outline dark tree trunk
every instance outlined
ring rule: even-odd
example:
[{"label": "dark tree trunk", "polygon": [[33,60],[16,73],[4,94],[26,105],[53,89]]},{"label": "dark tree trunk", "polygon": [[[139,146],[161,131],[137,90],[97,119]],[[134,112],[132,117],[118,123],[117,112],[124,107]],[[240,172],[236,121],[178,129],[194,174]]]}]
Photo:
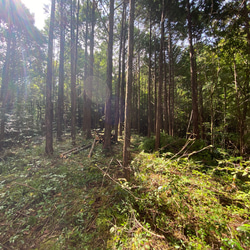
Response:
[{"label": "dark tree trunk", "polygon": [[135,0],[129,0],[129,6],[130,10],[129,19],[129,23],[128,44],[128,61],[127,66],[126,87],[125,108],[125,120],[124,135],[123,156],[123,161],[125,178],[128,180],[130,179],[130,172],[128,166],[129,166],[130,156],[129,150],[130,146],[131,128],[131,104],[132,106],[131,99],[132,88],[133,66],[133,57],[134,35],[134,20],[135,4]]},{"label": "dark tree trunk", "polygon": [[110,4],[109,23],[109,34],[108,41],[107,70],[107,74],[106,89],[107,87],[106,93],[105,114],[105,125],[104,142],[103,149],[110,151],[111,149],[111,127],[112,123],[111,114],[111,108],[112,88],[112,68],[113,62],[112,64],[113,50],[113,33],[114,13],[114,0],[110,0]]},{"label": "dark tree trunk", "polygon": [[49,34],[48,55],[47,69],[46,88],[46,112],[45,116],[46,132],[46,143],[45,150],[46,154],[51,155],[53,154],[53,135],[52,126],[53,118],[53,114],[52,93],[52,86],[53,82],[52,80],[53,70],[53,66],[52,62],[53,58],[53,34],[54,30],[55,10],[55,0],[52,0],[51,7],[51,14],[50,23]]},{"label": "dark tree trunk", "polygon": [[65,22],[64,7],[63,0],[61,0],[60,3],[60,53],[59,72],[59,77],[58,96],[58,105],[57,124],[57,137],[60,142],[62,139],[62,127],[63,123],[64,105],[64,60],[65,40]]}]

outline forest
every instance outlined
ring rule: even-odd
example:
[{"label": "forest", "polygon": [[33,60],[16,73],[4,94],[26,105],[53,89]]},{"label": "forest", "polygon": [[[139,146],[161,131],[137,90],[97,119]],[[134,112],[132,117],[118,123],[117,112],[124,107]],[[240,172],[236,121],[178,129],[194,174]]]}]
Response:
[{"label": "forest", "polygon": [[0,0],[0,249],[240,249],[250,249],[250,41],[250,0],[51,0],[50,5],[44,7],[48,17],[42,31],[36,27],[34,17],[21,0]]}]

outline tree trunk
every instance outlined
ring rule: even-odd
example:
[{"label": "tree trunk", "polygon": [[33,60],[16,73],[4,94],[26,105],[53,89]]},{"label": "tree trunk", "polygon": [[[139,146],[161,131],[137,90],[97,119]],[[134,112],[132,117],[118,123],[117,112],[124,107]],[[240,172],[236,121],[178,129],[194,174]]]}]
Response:
[{"label": "tree trunk", "polygon": [[152,83],[152,73],[151,69],[152,65],[152,47],[151,49],[152,43],[152,28],[151,13],[150,15],[150,31],[149,36],[150,34],[149,41],[149,66],[148,83],[148,110],[147,114],[148,122],[148,127],[147,136],[150,137],[151,137],[152,127],[152,99],[151,101],[152,97],[151,91]]},{"label": "tree trunk", "polygon": [[173,53],[173,49],[172,34],[172,30],[171,23],[172,22],[168,21],[168,29],[169,33],[168,40],[168,46],[169,64],[169,90],[168,97],[169,95],[168,101],[168,105],[169,129],[169,135],[174,136],[174,72]]},{"label": "tree trunk", "polygon": [[1,143],[4,138],[4,131],[5,127],[6,119],[5,115],[8,101],[8,95],[9,97],[8,90],[9,82],[10,72],[9,74],[10,67],[11,43],[12,31],[11,24],[9,23],[7,35],[7,48],[4,65],[3,68],[2,76],[1,95],[0,101],[2,102],[1,113],[1,117],[0,136],[0,145],[2,145],[2,143]]},{"label": "tree trunk", "polygon": [[122,67],[121,86],[121,92],[120,105],[120,109],[119,128],[119,135],[122,136],[124,121],[125,100],[125,76],[126,78],[125,71],[126,65],[125,61],[126,55],[126,25],[126,12],[127,4],[125,0],[124,3],[124,13],[123,32],[123,36],[122,41],[123,39],[122,50]]},{"label": "tree trunk", "polygon": [[[89,88],[89,84],[87,83],[88,73],[89,73],[88,68],[88,24],[89,14],[88,16],[89,10],[89,0],[87,0],[86,15],[85,35],[85,47],[84,60],[85,58],[84,65],[84,82],[83,101],[83,122],[82,120],[83,125],[82,130],[83,128],[83,132],[86,132],[88,127],[91,127],[91,119],[89,122],[87,118],[88,117],[88,113],[87,109],[91,107],[88,107],[88,92],[87,88]],[[90,122],[90,126],[89,124]],[[91,104],[91,101],[90,102]]]},{"label": "tree trunk", "polygon": [[86,119],[86,126],[87,124],[86,131],[86,138],[88,139],[92,138],[91,131],[91,124],[92,126],[91,118],[92,96],[92,90],[94,66],[94,39],[95,19],[95,2],[94,0],[92,1],[91,16],[91,25],[90,42],[90,46],[89,65],[89,72],[87,82],[88,87],[87,88],[87,105],[86,110],[87,108]]},{"label": "tree trunk", "polygon": [[141,89],[140,76],[141,78],[140,73],[141,69],[140,68],[140,51],[139,49],[138,58],[138,92],[137,99],[138,97],[137,102],[137,112],[138,110],[137,118],[137,131],[140,135],[140,104],[141,94],[140,96]]},{"label": "tree trunk", "polygon": [[123,5],[123,7],[121,29],[120,37],[119,56],[119,61],[118,78],[116,88],[115,94],[116,92],[115,105],[115,129],[115,141],[119,140],[118,139],[118,135],[119,131],[118,132],[119,126],[120,108],[120,103],[121,103],[120,99],[121,89],[121,82],[122,76],[121,78],[122,72],[122,56],[123,42],[124,42],[123,38],[125,31],[124,32],[125,15],[125,11],[126,5],[124,0]]},{"label": "tree trunk", "polygon": [[189,0],[187,0],[187,12],[188,26],[190,54],[190,68],[191,78],[192,98],[193,120],[193,137],[199,138],[199,126],[198,128],[199,120],[198,103],[198,99],[197,80],[196,59],[195,53],[193,45],[192,23],[192,19],[190,9],[190,4]]},{"label": "tree trunk", "polygon": [[161,27],[161,40],[160,47],[159,66],[159,78],[158,89],[157,93],[158,93],[157,97],[157,101],[156,120],[156,133],[155,146],[155,150],[158,150],[160,147],[160,134],[162,126],[162,96],[163,76],[163,57],[165,34],[164,29],[165,13],[164,8],[165,10],[164,4],[164,0],[162,2]]},{"label": "tree trunk", "polygon": [[133,58],[134,36],[134,20],[135,4],[135,0],[129,0],[129,7],[130,11],[129,16],[129,23],[128,44],[128,60],[127,65],[126,86],[125,108],[125,120],[124,135],[123,156],[123,161],[125,178],[128,180],[130,179],[130,172],[128,166],[129,166],[130,156],[130,150],[129,152],[130,147],[131,127],[131,104],[132,106],[131,99],[132,88],[133,66]]},{"label": "tree trunk", "polygon": [[111,149],[111,127],[112,123],[111,114],[111,107],[112,87],[112,67],[113,65],[112,61],[113,53],[113,33],[114,13],[114,0],[110,0],[110,4],[109,23],[109,30],[108,45],[107,66],[107,74],[106,89],[107,87],[106,93],[105,114],[105,125],[104,142],[103,149],[110,151]]},{"label": "tree trunk", "polygon": [[71,2],[71,132],[72,144],[75,145],[76,135],[76,45],[75,26],[75,0],[74,0],[72,1]]},{"label": "tree trunk", "polygon": [[51,14],[50,23],[49,34],[48,55],[47,69],[46,88],[46,112],[45,116],[46,132],[46,140],[45,153],[49,155],[53,155],[53,133],[52,129],[53,111],[53,106],[51,98],[52,96],[52,88],[53,80],[52,82],[53,62],[52,64],[53,56],[53,34],[54,30],[55,12],[55,0],[52,0],[51,7]]},{"label": "tree trunk", "polygon": [[60,56],[59,73],[59,77],[58,96],[58,105],[57,124],[57,138],[60,142],[62,139],[62,127],[63,123],[64,103],[64,60],[65,40],[65,22],[64,7],[63,0],[60,0]]}]

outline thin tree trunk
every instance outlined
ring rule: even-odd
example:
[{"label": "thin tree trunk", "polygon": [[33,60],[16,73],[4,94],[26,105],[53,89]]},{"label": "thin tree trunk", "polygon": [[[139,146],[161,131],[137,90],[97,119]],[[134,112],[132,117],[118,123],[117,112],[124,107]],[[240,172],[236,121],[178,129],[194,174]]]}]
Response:
[{"label": "thin tree trunk", "polygon": [[60,142],[62,139],[62,127],[63,123],[64,103],[64,60],[65,40],[65,21],[63,0],[60,0],[60,54],[59,73],[59,77],[58,96],[58,105],[57,124],[57,138]]},{"label": "thin tree trunk", "polygon": [[169,64],[169,92],[168,105],[169,129],[169,135],[174,136],[174,73],[173,66],[174,68],[173,61],[173,49],[172,34],[172,30],[171,23],[172,22],[168,21],[168,29],[169,33],[168,40],[168,46]]},{"label": "thin tree trunk", "polygon": [[71,132],[72,144],[75,145],[76,135],[76,46],[75,27],[75,0],[74,0],[72,1],[71,2]]},{"label": "thin tree trunk", "polygon": [[112,88],[112,70],[113,62],[112,64],[113,50],[113,33],[114,13],[114,0],[110,0],[110,4],[109,23],[109,30],[108,45],[107,66],[107,79],[106,83],[107,87],[106,94],[105,115],[105,124],[104,143],[103,148],[106,150],[110,151],[111,149],[111,108]]},{"label": "thin tree trunk", "polygon": [[3,143],[1,143],[4,138],[4,132],[6,120],[6,116],[5,116],[8,100],[8,90],[10,73],[9,72],[10,67],[11,43],[11,35],[12,31],[11,24],[9,23],[7,35],[7,49],[5,57],[5,62],[3,68],[2,76],[1,95],[0,101],[2,102],[1,113],[1,117],[0,136],[0,149],[2,144]]},{"label": "thin tree trunk", "polygon": [[124,121],[125,100],[125,78],[126,76],[125,71],[126,65],[125,61],[126,55],[126,18],[126,7],[127,5],[125,1],[124,2],[124,20],[123,27],[124,33],[123,31],[123,36],[122,41],[123,39],[122,50],[122,67],[121,86],[121,91],[120,106],[120,110],[119,127],[119,135],[122,136]]},{"label": "thin tree trunk", "polygon": [[161,27],[161,40],[160,47],[159,66],[159,76],[158,91],[157,104],[156,123],[156,133],[155,146],[155,150],[158,150],[160,147],[160,134],[162,126],[162,96],[163,76],[163,56],[165,35],[164,28],[165,15],[164,6],[164,0],[162,2]]},{"label": "thin tree trunk", "polygon": [[157,106],[157,51],[156,47],[157,41],[156,36],[154,36],[155,45],[154,50],[154,133],[156,130],[156,122]]},{"label": "thin tree trunk", "polygon": [[199,138],[199,126],[198,128],[199,120],[198,103],[198,99],[197,80],[196,59],[196,58],[193,45],[192,23],[192,20],[190,10],[190,4],[189,0],[187,0],[187,12],[188,26],[190,54],[190,65],[191,79],[192,99],[193,119],[193,136],[197,138]]},{"label": "thin tree trunk", "polygon": [[132,106],[131,99],[133,74],[132,69],[133,71],[133,58],[134,36],[134,20],[135,4],[135,0],[129,0],[129,7],[130,11],[129,18],[129,23],[128,44],[128,61],[127,66],[126,87],[125,108],[125,122],[124,135],[123,156],[123,161],[125,178],[128,180],[130,179],[130,172],[128,166],[129,166],[130,156],[130,148],[131,126],[131,104]]},{"label": "thin tree trunk", "polygon": [[45,116],[46,132],[46,140],[45,153],[49,155],[53,155],[53,133],[52,129],[53,111],[53,106],[51,98],[52,96],[52,83],[53,85],[52,78],[53,66],[52,62],[53,58],[53,34],[54,30],[55,10],[55,0],[52,0],[51,7],[51,14],[50,23],[49,34],[48,55],[47,69],[46,88],[46,112]]},{"label": "thin tree trunk", "polygon": [[119,140],[118,139],[118,135],[119,131],[118,132],[119,126],[120,107],[120,102],[121,84],[121,78],[122,60],[122,53],[123,41],[124,27],[124,23],[125,7],[126,5],[124,0],[123,5],[122,19],[121,26],[120,40],[119,53],[119,58],[118,75],[118,79],[117,81],[115,95],[116,95],[115,100],[115,124],[114,128],[115,132],[115,141]]},{"label": "thin tree trunk", "polygon": [[86,138],[88,139],[92,138],[91,132],[92,118],[91,114],[92,100],[92,86],[93,82],[94,64],[94,39],[95,19],[95,2],[94,0],[92,1],[91,18],[91,25],[90,42],[90,46],[89,65],[89,77],[87,80],[88,87],[87,98],[87,109],[86,124],[87,122]]},{"label": "thin tree trunk", "polygon": [[[85,60],[84,65],[84,83],[83,102],[83,128],[83,132],[87,131],[88,124],[89,122],[87,118],[88,117],[87,113],[87,109],[91,107],[88,107],[88,92],[87,88],[89,88],[87,81],[89,71],[88,70],[88,24],[89,14],[88,16],[89,10],[89,0],[87,0],[86,15],[85,35],[85,51],[84,56]],[[91,120],[90,122],[90,128],[91,126]]]},{"label": "thin tree trunk", "polygon": [[149,66],[148,83],[148,115],[147,113],[148,121],[148,127],[147,136],[150,137],[151,137],[152,127],[152,99],[151,101],[152,96],[151,92],[152,82],[152,73],[151,69],[152,65],[151,59],[152,61],[152,47],[151,49],[152,43],[152,28],[151,13],[150,15],[150,26],[149,49]]}]

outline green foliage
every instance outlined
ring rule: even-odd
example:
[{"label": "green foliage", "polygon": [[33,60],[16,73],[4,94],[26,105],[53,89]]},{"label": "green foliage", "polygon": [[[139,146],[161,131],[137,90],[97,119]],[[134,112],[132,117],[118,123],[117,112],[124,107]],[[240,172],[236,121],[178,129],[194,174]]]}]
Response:
[{"label": "green foliage", "polygon": [[[238,183],[233,190],[229,189],[232,185],[232,181],[231,174],[225,172],[221,179],[215,178],[213,172],[203,173],[203,165],[199,162],[183,157],[184,158],[169,159],[152,154],[146,153],[140,153],[135,158],[132,163],[135,175],[134,183],[130,185],[137,187],[134,190],[135,199],[130,200],[130,204],[124,204],[123,208],[127,207],[126,217],[123,222],[112,227],[111,232],[114,236],[112,241],[108,244],[116,246],[112,249],[139,249],[134,246],[135,239],[137,243],[142,237],[146,245],[154,249],[169,249],[173,248],[188,249],[212,249],[216,248],[225,249],[229,248],[242,249],[250,248],[248,235],[249,231],[248,225],[243,223],[249,219],[249,191],[244,190],[243,185]],[[193,149],[198,150],[204,145],[200,142],[196,145],[192,145]],[[165,241],[159,237],[164,235]],[[140,245],[140,249],[144,247],[144,245]],[[138,223],[139,220],[144,223]],[[140,230],[140,236],[137,235]]]},{"label": "green foliage", "polygon": [[[193,156],[191,150],[200,151],[205,145],[203,141],[183,141],[173,138],[164,137],[163,143],[172,142],[174,153],[154,153],[136,152],[137,146],[143,145],[141,137],[137,136],[132,139],[134,160],[130,163],[134,178],[129,182],[123,178],[121,166],[114,159],[120,158],[121,144],[117,144],[113,157],[104,157],[101,145],[96,146],[93,158],[87,158],[88,152],[83,151],[66,159],[60,159],[56,157],[44,158],[43,153],[44,145],[33,141],[25,150],[19,149],[5,151],[0,157],[1,174],[0,179],[0,237],[1,247],[6,248],[63,249],[172,249],[246,249],[250,248],[249,233],[249,209],[250,205],[249,188],[249,161],[239,157],[233,157],[225,151],[217,149],[218,166],[208,166],[198,157],[198,162]],[[55,156],[71,147],[71,141],[64,141],[62,145],[55,145]],[[178,149],[176,145],[185,143],[185,150]]]}]

